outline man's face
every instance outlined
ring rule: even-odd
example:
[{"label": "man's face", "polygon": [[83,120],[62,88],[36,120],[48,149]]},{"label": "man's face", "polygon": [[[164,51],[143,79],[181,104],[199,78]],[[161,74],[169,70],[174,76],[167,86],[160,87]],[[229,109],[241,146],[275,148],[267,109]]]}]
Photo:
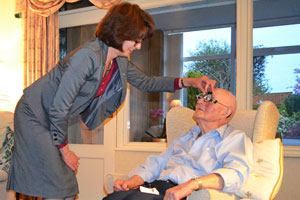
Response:
[{"label": "man's face", "polygon": [[194,115],[194,119],[208,122],[216,122],[227,117],[226,114],[229,116],[231,112],[230,108],[226,105],[227,99],[226,94],[221,90],[215,90],[215,92],[214,93],[206,94],[202,96],[198,96],[198,99]]}]

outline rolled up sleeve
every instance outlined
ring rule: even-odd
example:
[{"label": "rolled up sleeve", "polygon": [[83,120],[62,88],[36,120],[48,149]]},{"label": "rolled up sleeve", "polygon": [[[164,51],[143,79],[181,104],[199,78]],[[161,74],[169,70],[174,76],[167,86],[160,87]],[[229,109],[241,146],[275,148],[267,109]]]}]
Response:
[{"label": "rolled up sleeve", "polygon": [[252,143],[248,137],[243,133],[239,133],[237,134],[233,134],[226,138],[217,146],[216,150],[219,161],[223,163],[223,167],[213,171],[212,173],[218,174],[223,178],[224,182],[224,186],[223,191],[225,192],[232,193],[240,187],[247,179],[250,173],[252,166],[252,147],[253,149]]}]

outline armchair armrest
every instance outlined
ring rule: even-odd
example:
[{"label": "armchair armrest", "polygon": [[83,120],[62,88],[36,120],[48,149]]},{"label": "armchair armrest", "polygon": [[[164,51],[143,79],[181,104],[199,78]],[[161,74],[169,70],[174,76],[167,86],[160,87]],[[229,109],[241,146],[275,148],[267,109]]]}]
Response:
[{"label": "armchair armrest", "polygon": [[215,199],[237,200],[241,199],[236,196],[237,195],[225,193],[224,192],[212,189],[201,189],[201,190],[193,192],[190,196],[188,196],[187,200],[197,200],[202,199],[204,200]]},{"label": "armchair armrest", "polygon": [[128,175],[122,174],[107,174],[104,179],[104,185],[105,193],[108,194],[112,193],[114,191],[113,189],[114,181],[117,179],[121,179],[125,180],[129,178]]}]

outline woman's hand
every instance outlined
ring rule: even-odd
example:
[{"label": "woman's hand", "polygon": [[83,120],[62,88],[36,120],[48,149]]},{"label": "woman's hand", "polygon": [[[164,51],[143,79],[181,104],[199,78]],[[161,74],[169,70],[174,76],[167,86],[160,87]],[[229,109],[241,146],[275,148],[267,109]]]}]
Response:
[{"label": "woman's hand", "polygon": [[76,171],[78,169],[79,163],[79,157],[73,152],[69,150],[68,145],[64,146],[64,147],[60,149],[60,151],[62,155],[62,157],[65,163],[74,171]]},{"label": "woman's hand", "polygon": [[144,183],[143,179],[139,176],[137,175],[135,175],[128,180],[124,180],[116,179],[116,180],[113,187],[114,189],[114,191],[126,191],[131,189],[135,189]]},{"label": "woman's hand", "polygon": [[[216,81],[214,80],[209,79],[207,76],[200,76],[202,77],[192,78],[181,78],[182,82],[180,80],[180,87],[191,87],[198,88],[205,94],[207,92],[208,88],[211,88],[212,92],[213,92]],[[182,84],[183,81],[183,86]]]}]

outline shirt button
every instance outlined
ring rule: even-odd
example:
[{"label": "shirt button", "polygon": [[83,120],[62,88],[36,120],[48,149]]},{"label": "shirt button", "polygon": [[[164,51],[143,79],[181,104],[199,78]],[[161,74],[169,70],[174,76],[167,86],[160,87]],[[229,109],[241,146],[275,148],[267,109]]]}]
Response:
[{"label": "shirt button", "polygon": [[54,138],[54,141],[57,141],[57,138]]}]

